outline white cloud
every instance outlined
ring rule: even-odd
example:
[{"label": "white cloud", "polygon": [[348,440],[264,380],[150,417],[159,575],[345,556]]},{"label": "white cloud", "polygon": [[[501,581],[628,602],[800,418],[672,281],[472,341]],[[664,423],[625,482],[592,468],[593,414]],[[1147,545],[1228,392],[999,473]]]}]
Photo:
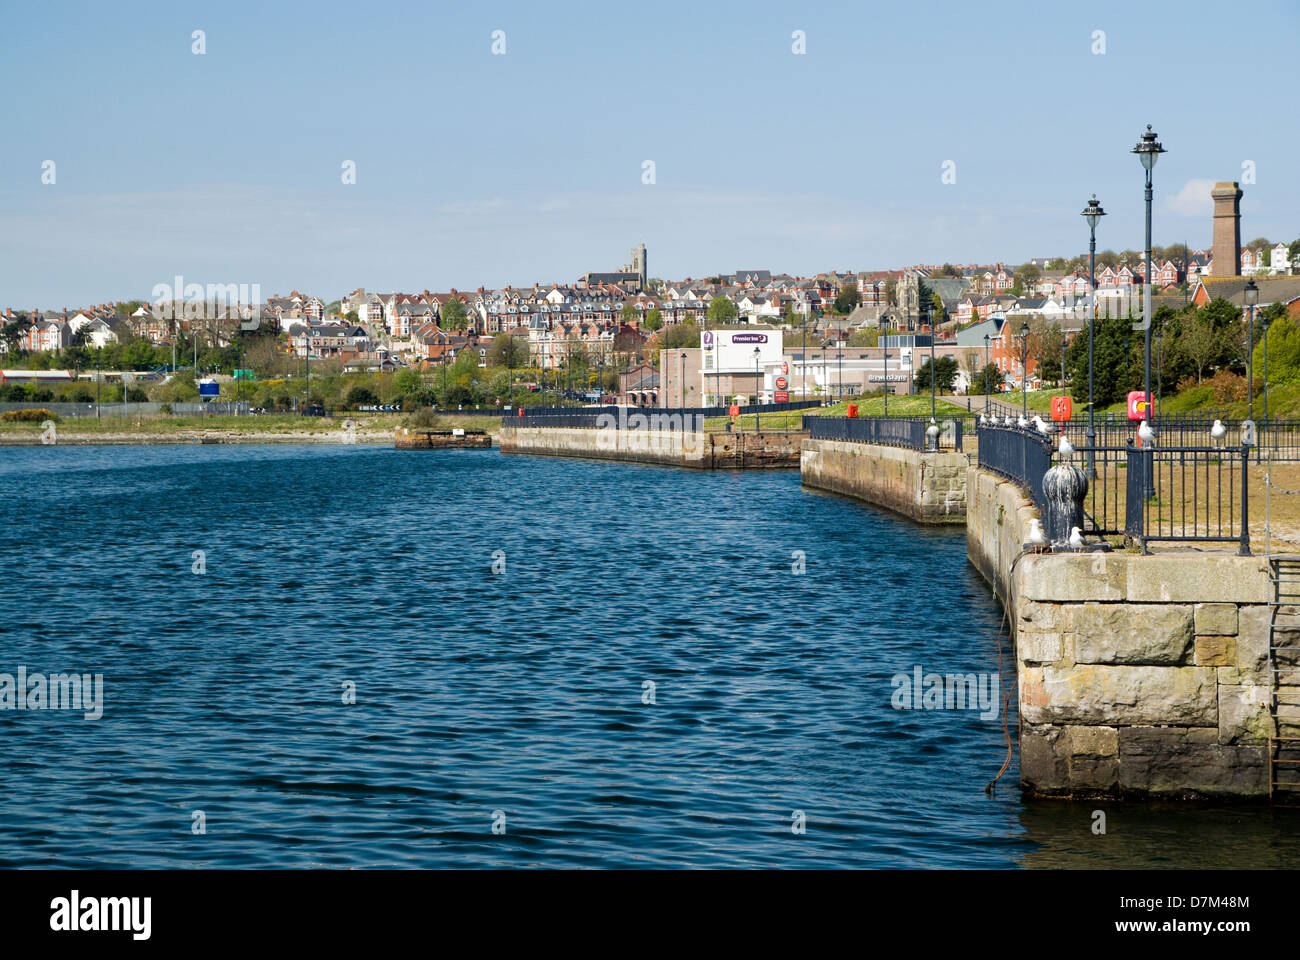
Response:
[{"label": "white cloud", "polygon": [[1211,217],[1213,208],[1211,194],[1215,181],[1210,179],[1194,179],[1188,181],[1178,193],[1166,199],[1164,207],[1174,213],[1188,217]]}]

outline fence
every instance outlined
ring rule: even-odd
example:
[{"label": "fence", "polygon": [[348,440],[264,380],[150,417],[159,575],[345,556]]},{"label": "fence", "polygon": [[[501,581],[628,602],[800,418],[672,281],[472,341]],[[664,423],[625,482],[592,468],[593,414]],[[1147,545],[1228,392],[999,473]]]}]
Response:
[{"label": "fence", "polygon": [[[1089,482],[1084,504],[1085,534],[1096,537],[1118,536],[1142,546],[1144,553],[1149,542],[1235,542],[1244,556],[1249,554],[1249,494],[1248,479],[1250,448],[1241,445],[1225,448],[1206,446],[1135,446],[1130,436],[1123,445],[1076,446],[1070,460],[1086,472]],[[983,425],[978,428],[980,466],[1013,480],[1030,493],[1041,513],[1047,513],[1042,479],[1052,464],[1053,441],[1036,430]]]},{"label": "fence", "polygon": [[[803,429],[809,432],[809,438],[898,446],[918,450],[929,448],[927,431],[930,425],[927,418],[874,418],[822,417],[806,415],[802,418]],[[962,448],[962,419],[943,421],[939,438],[940,447],[948,445],[959,452]]]},{"label": "fence", "polygon": [[75,418],[157,416],[170,414],[176,416],[215,416],[248,415],[252,406],[247,402],[214,401],[209,403],[187,402],[160,403],[154,402],[108,403],[32,402],[0,402],[0,413],[14,410],[47,409],[63,418]]},{"label": "fence", "polygon": [[[656,408],[650,407],[605,406],[601,407],[522,408],[501,411],[503,424],[512,423],[517,426],[552,428],[599,428],[703,431],[705,418],[728,416],[727,407]],[[797,401],[791,403],[751,405],[740,408],[742,413],[774,413],[820,406],[820,401]]]},{"label": "fence", "polygon": [[1046,516],[1046,505],[1043,490],[1043,478],[1052,461],[1052,449],[1049,439],[1036,432],[1014,428],[979,426],[977,430],[979,465],[1013,481],[1029,492],[1042,515]]}]

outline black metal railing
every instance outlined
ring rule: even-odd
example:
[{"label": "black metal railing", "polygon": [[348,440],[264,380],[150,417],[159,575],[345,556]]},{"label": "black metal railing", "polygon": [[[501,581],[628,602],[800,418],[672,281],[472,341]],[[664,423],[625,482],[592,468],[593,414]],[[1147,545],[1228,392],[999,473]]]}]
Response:
[{"label": "black metal railing", "polygon": [[1016,427],[992,427],[985,425],[977,428],[978,454],[980,466],[1013,481],[1029,492],[1041,514],[1046,516],[1046,506],[1043,490],[1043,477],[1052,464],[1052,442],[1038,431]]},{"label": "black metal railing", "polygon": [[[1075,442],[1070,429],[1065,430],[1074,448],[1068,460],[1085,471],[1089,482],[1083,506],[1086,536],[1119,537],[1144,549],[1152,542],[1237,543],[1241,555],[1249,555],[1249,470],[1253,449],[1240,444],[1228,447],[1210,446],[1137,445],[1127,436],[1122,444],[1089,446]],[[1042,479],[1054,461],[1060,462],[1059,433],[1049,436],[1036,429],[985,425],[978,429],[980,465],[1013,481],[1029,492],[1042,514],[1047,514]]]},{"label": "black metal railing", "polygon": [[1131,446],[1127,449],[1125,535],[1142,545],[1144,553],[1149,542],[1238,542],[1240,555],[1249,555],[1249,479],[1251,448],[1245,445],[1226,448],[1155,446],[1144,449]]},{"label": "black metal railing", "polygon": [[[678,430],[701,431],[706,418],[726,417],[730,411],[725,407],[658,408],[654,407],[604,406],[581,408],[519,408],[501,411],[503,424],[530,427]],[[740,406],[741,415],[752,414],[777,413],[800,410],[821,405],[821,401],[796,401],[788,403]]]},{"label": "black metal railing", "polygon": [[[919,450],[932,449],[929,432],[930,422],[928,418],[916,417],[885,418],[881,417],[824,417],[805,415],[802,419],[802,425],[812,439],[822,439],[896,446]],[[936,421],[939,431],[936,448],[962,450],[963,419]]]}]

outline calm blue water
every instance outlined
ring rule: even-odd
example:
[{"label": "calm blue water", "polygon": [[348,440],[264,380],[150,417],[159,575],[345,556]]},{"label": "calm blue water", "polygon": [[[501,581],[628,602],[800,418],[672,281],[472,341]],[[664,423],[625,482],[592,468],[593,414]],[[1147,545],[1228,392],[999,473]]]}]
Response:
[{"label": "calm blue water", "polygon": [[[0,711],[5,786],[0,798],[0,866],[132,867],[443,866],[944,867],[1222,865],[1225,839],[1245,866],[1296,865],[1295,824],[1262,810],[1024,803],[1013,766],[992,798],[983,791],[1007,753],[1001,721],[966,711],[898,711],[890,704],[896,672],[996,672],[1000,612],[966,561],[963,530],[929,530],[861,504],[802,490],[796,473],[702,473],[641,466],[499,456],[497,452],[400,452],[375,447],[0,447],[0,671],[103,673],[105,708],[97,722],[71,711]],[[1090,810],[1109,810],[1110,834],[1092,836]],[[192,574],[193,550],[205,551],[206,574]],[[792,574],[793,552],[805,553],[806,574]],[[504,551],[506,573],[493,575],[493,551]],[[792,833],[794,811],[803,811],[807,832]],[[355,684],[356,704],[343,704],[344,683]],[[193,833],[195,811],[203,811],[207,833]]]}]

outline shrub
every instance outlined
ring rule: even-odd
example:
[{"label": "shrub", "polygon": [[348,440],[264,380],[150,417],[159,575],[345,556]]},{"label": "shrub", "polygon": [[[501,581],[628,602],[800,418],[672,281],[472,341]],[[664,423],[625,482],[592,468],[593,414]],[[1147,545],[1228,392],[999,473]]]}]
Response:
[{"label": "shrub", "polygon": [[1214,401],[1220,404],[1237,401],[1243,401],[1247,399],[1248,395],[1247,381],[1245,377],[1227,370],[1222,370],[1207,381],[1213,392]]},{"label": "shrub", "polygon": [[432,429],[438,424],[438,418],[434,413],[433,409],[429,407],[422,407],[414,412],[408,419],[407,424],[412,427],[424,429]]},{"label": "shrub", "polygon": [[19,410],[4,412],[2,419],[7,422],[42,422],[46,420],[60,422],[60,416],[47,408],[28,408]]},{"label": "shrub", "polygon": [[350,407],[359,407],[365,405],[376,405],[380,403],[379,399],[373,391],[366,387],[360,386],[354,386],[348,392],[345,399],[346,405]]}]

